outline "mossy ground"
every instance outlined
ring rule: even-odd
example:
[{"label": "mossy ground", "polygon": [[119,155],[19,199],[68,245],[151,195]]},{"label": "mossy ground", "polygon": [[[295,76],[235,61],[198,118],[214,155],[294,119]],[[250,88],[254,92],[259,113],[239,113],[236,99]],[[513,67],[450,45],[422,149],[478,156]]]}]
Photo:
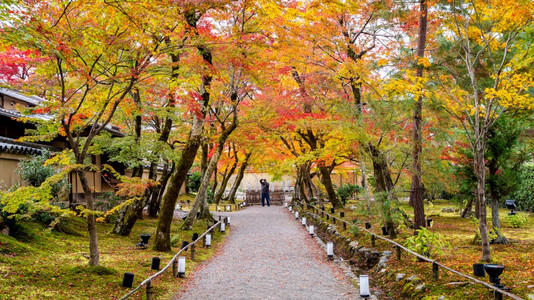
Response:
[{"label": "mossy ground", "polygon": [[[161,269],[165,266],[179,249],[175,247],[168,253],[156,252],[151,249],[153,237],[149,240],[148,249],[137,250],[135,244],[139,242],[141,233],[154,233],[158,220],[146,218],[137,222],[130,236],[125,237],[109,234],[112,224],[98,224],[100,259],[100,267],[88,267],[88,241],[85,222],[80,218],[70,219],[68,227],[79,234],[70,234],[54,231],[35,223],[24,224],[27,233],[25,242],[0,234],[0,299],[116,299],[127,293],[131,289],[121,287],[123,273],[128,272],[134,273],[134,287],[156,272],[150,269],[152,257],[161,257]],[[180,289],[187,279],[173,278],[172,268],[153,282],[155,299],[168,298]],[[196,263],[191,263],[189,250],[186,255],[187,261],[186,268],[189,275],[200,262],[212,257],[224,236],[217,232],[212,240],[213,247],[209,249],[202,248],[200,244],[196,249]],[[190,241],[194,232],[202,234],[208,225],[201,221],[195,224],[195,229],[191,231],[179,231],[182,220],[173,221],[171,236],[179,235],[180,239]],[[132,299],[143,299],[145,289],[141,289]]]},{"label": "mossy ground", "polygon": [[[399,262],[394,254],[388,264],[388,270],[386,275],[377,273],[372,276],[374,285],[381,287],[396,299],[412,299],[417,298],[434,299],[444,294],[449,299],[490,299],[492,295],[487,288],[479,284],[472,283],[467,279],[453,274],[445,270],[440,270],[440,279],[437,283],[432,280],[432,265],[428,263],[415,261],[409,253],[404,253]],[[508,245],[491,245],[492,262],[505,265],[505,270],[501,277],[501,283],[510,288],[512,293],[525,299],[530,294],[534,294],[534,275],[534,214],[528,214],[528,223],[519,228],[512,228],[506,219],[508,211],[504,209],[499,211],[502,230],[505,236],[511,240],[512,244]],[[455,206],[447,201],[436,201],[432,203],[425,203],[425,213],[433,219],[433,226],[429,229],[440,234],[451,244],[450,248],[443,248],[443,255],[433,258],[444,265],[468,275],[473,276],[473,264],[481,262],[481,246],[472,243],[478,226],[471,221],[460,217],[458,212],[452,213],[442,213],[442,208]],[[350,221],[356,219],[362,228],[365,221],[372,224],[372,231],[381,235],[380,217],[377,212],[368,212],[361,209],[365,203],[361,201],[351,201],[345,206],[345,220]],[[402,272],[408,276],[416,275],[423,279],[426,286],[425,292],[418,295],[403,295],[402,290],[405,282],[395,283],[395,275]],[[358,240],[364,247],[371,247],[371,241],[369,235],[361,233],[356,238],[347,230],[345,236]],[[413,230],[404,227],[395,241],[401,244],[409,237],[413,235]],[[375,248],[382,250],[390,250],[395,253],[391,244],[377,239]],[[413,219],[413,209],[403,202],[400,207]],[[478,279],[489,283],[488,277]],[[462,282],[466,284],[449,284],[452,282]],[[487,219],[491,220],[489,208]],[[357,209],[349,209],[355,205]],[[326,205],[327,211],[331,208]],[[489,220],[489,229],[492,224]]]}]

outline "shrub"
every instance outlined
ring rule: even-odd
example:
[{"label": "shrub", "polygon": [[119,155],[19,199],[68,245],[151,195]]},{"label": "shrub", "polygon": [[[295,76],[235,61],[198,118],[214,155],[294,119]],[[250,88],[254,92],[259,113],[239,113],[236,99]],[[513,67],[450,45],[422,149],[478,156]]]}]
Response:
[{"label": "shrub", "polygon": [[450,247],[450,245],[440,234],[429,231],[427,228],[424,227],[416,231],[417,235],[408,238],[404,244],[404,246],[413,251],[420,254],[425,256],[435,258],[443,253],[442,247]]},{"label": "shrub", "polygon": [[526,216],[522,214],[517,214],[513,215],[507,215],[506,219],[509,225],[514,228],[520,228],[528,222],[528,220]]},{"label": "shrub", "polygon": [[28,204],[21,204],[15,213],[11,213],[7,212],[3,209],[5,205],[0,201],[0,223],[9,228],[9,235],[13,237],[18,237],[23,236],[25,232],[22,219],[27,215],[28,211]]},{"label": "shrub", "polygon": [[48,211],[40,211],[33,215],[33,219],[39,223],[40,223],[46,226],[50,225],[56,218],[56,216],[52,213]]},{"label": "shrub", "polygon": [[344,205],[345,205],[347,200],[355,194],[360,192],[364,189],[361,186],[353,184],[342,184],[341,186],[337,188],[336,194],[341,200],[343,204]]},{"label": "shrub", "polygon": [[[39,187],[46,179],[60,172],[50,165],[45,166],[46,161],[51,158],[51,154],[48,150],[43,150],[42,155],[34,156],[29,159],[21,160],[18,165],[20,170],[18,172],[22,180],[26,181],[30,185],[35,187]],[[52,185],[52,189],[51,193],[54,198],[58,198],[62,191],[68,187],[67,180],[66,178]]]},{"label": "shrub", "polygon": [[518,182],[520,183],[512,194],[512,199],[516,200],[519,210],[525,210],[534,211],[534,164],[526,164],[521,167],[519,174],[519,178]]},{"label": "shrub", "polygon": [[355,226],[351,226],[350,228],[350,232],[356,237],[359,235],[360,231],[359,227]]},{"label": "shrub", "polygon": [[207,203],[212,204],[214,200],[214,196],[215,196],[213,191],[209,188],[208,187],[206,198],[207,196]]},{"label": "shrub", "polygon": [[189,188],[189,192],[194,192],[194,193],[198,192],[198,190],[201,184],[201,176],[202,176],[200,172],[193,172],[188,178],[187,185],[188,190]]}]

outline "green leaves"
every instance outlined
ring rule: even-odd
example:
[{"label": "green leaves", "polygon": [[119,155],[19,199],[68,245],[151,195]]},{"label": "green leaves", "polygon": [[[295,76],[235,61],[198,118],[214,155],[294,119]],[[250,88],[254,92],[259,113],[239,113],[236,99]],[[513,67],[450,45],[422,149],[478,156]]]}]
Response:
[{"label": "green leaves", "polygon": [[404,244],[405,247],[422,255],[426,256],[430,258],[435,258],[443,253],[443,247],[451,247],[449,243],[445,240],[441,234],[432,232],[423,226],[422,228],[416,231],[417,235],[408,238]]}]

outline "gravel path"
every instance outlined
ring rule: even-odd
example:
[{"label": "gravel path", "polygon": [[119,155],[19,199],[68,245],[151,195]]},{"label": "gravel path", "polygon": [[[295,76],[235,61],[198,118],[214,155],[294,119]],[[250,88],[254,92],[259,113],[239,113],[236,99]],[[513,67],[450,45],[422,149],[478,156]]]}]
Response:
[{"label": "gravel path", "polygon": [[231,234],[214,258],[201,267],[195,274],[186,291],[175,297],[175,299],[359,299],[359,293],[349,282],[335,263],[327,260],[325,252],[297,221],[292,214],[282,207],[276,206],[266,207],[254,206],[237,212],[224,214],[231,216]]}]

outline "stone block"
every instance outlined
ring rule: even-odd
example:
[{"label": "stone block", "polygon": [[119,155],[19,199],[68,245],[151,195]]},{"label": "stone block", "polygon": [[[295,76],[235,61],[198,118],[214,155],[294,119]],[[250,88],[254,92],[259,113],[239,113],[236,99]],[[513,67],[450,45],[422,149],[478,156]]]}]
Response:
[{"label": "stone block", "polygon": [[406,274],[400,273],[399,272],[396,276],[396,279],[395,277],[396,282],[397,282],[405,278]]}]

